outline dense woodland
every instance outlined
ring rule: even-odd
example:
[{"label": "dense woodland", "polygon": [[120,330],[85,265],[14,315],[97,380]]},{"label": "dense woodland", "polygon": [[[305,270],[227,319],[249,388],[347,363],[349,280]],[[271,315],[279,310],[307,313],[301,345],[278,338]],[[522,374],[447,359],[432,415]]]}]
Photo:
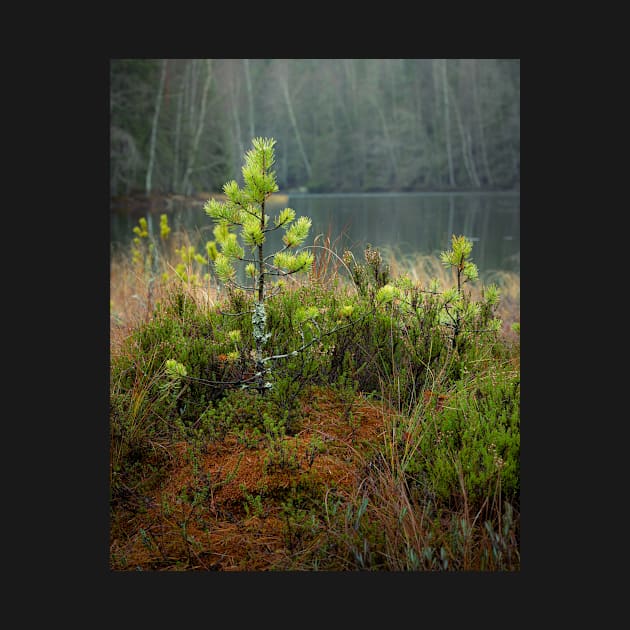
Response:
[{"label": "dense woodland", "polygon": [[140,193],[173,193],[186,195],[219,190],[227,179],[238,178],[242,154],[255,136],[273,136],[281,148],[275,170],[280,190],[306,189],[312,192],[349,192],[484,189],[515,189],[520,185],[520,61],[510,59],[112,59],[110,82],[110,171],[112,196]]}]

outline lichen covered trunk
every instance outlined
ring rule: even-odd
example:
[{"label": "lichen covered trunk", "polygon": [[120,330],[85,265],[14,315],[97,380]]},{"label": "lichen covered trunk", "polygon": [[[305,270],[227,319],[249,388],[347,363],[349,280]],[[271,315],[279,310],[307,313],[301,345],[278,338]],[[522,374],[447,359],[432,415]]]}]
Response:
[{"label": "lichen covered trunk", "polygon": [[270,337],[270,333],[266,333],[266,315],[265,306],[263,301],[258,301],[254,306],[254,311],[252,315],[253,334],[256,348],[256,375],[258,384],[257,388],[261,394],[271,387],[270,383],[265,382],[265,371],[263,359],[263,347]]}]

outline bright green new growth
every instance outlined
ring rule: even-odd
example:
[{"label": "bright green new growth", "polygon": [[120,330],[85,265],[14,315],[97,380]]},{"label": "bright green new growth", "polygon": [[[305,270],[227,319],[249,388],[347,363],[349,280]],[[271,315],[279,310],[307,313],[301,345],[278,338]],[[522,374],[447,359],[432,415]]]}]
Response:
[{"label": "bright green new growth", "polygon": [[160,236],[162,240],[166,240],[171,232],[171,228],[168,224],[168,218],[166,214],[161,214],[160,219]]},{"label": "bright green new growth", "polygon": [[308,307],[298,307],[295,313],[294,320],[296,324],[300,324],[313,319],[317,317],[320,313],[318,308],[314,306],[310,306]]},{"label": "bright green new growth", "polygon": [[186,376],[187,372],[186,367],[182,364],[172,359],[166,360],[165,369],[166,372],[171,378],[176,379]]},{"label": "bright green new growth", "polygon": [[[264,366],[263,347],[271,336],[266,331],[265,290],[267,276],[285,276],[290,274],[309,272],[315,259],[311,252],[296,249],[307,239],[312,220],[306,217],[295,218],[294,209],[286,208],[279,212],[272,223],[270,217],[265,214],[265,204],[270,195],[278,190],[275,173],[272,169],[275,159],[274,150],[275,140],[271,138],[253,138],[251,149],[246,153],[242,173],[244,185],[242,189],[234,179],[222,186],[226,201],[211,199],[204,205],[204,210],[217,224],[213,232],[219,248],[212,257],[217,277],[223,282],[238,288],[258,292],[252,316],[253,334],[256,347],[256,366],[257,388],[262,392],[272,386],[263,379],[267,370]],[[266,234],[277,229],[284,229],[283,248],[273,254],[265,256],[264,247]],[[244,263],[245,278],[251,278],[252,286],[241,286],[236,281],[236,262]],[[246,257],[245,247],[249,247],[253,257]],[[240,228],[240,235],[230,230],[234,228]]]},{"label": "bright green new growth", "polygon": [[[245,274],[255,280],[254,287],[239,287],[251,290],[258,288],[258,301],[264,300],[265,280],[268,275],[282,276],[294,273],[310,271],[314,258],[310,252],[296,250],[308,236],[312,221],[306,217],[295,218],[295,211],[290,208],[283,209],[271,223],[270,217],[265,214],[265,203],[271,194],[278,191],[275,174],[272,169],[275,159],[274,150],[275,140],[271,138],[253,138],[252,149],[246,153],[242,173],[245,185],[242,189],[235,180],[228,181],[222,188],[227,201],[209,200],[204,206],[204,212],[218,223],[214,234],[221,251],[214,261],[216,274],[221,281],[236,286],[236,261],[246,263]],[[273,255],[273,264],[268,261],[271,256],[265,257],[263,249],[267,233],[282,228],[285,232],[283,238],[284,248]],[[250,248],[255,258],[246,258],[244,248],[239,242],[239,235],[230,231],[231,228],[240,228],[240,237],[244,245]]]},{"label": "bright green new growth", "polygon": [[[168,223],[168,216],[164,213],[160,215],[159,231],[161,244],[156,241],[153,236],[150,220],[146,217],[140,217],[138,221],[138,225],[134,226],[132,231],[135,235],[132,242],[132,260],[133,264],[141,268],[151,277],[150,286],[151,286],[158,274],[159,258],[164,255],[163,247],[168,240],[171,229]],[[152,301],[149,295],[148,302]]]},{"label": "bright green new growth", "polygon": [[139,225],[133,228],[133,232],[140,238],[144,238],[148,237],[147,220],[145,217],[141,217],[138,221]]},{"label": "bright green new growth", "polygon": [[440,257],[443,264],[447,267],[453,267],[457,269],[458,285],[458,290],[461,289],[461,277],[465,281],[478,279],[478,270],[476,265],[468,260],[472,251],[473,243],[464,236],[458,236],[452,235],[452,250],[441,252]]},{"label": "bright green new growth", "polygon": [[377,291],[376,295],[376,299],[377,303],[387,303],[392,301],[399,293],[396,287],[395,287],[390,284],[386,284]]},{"label": "bright green new growth", "polygon": [[[477,266],[469,260],[473,245],[471,241],[464,236],[452,235],[452,249],[441,252],[440,257],[443,264],[456,270],[457,280],[457,286],[444,292],[443,296],[444,309],[441,314],[441,321],[453,327],[453,333],[452,342],[455,347],[459,335],[464,325],[473,321],[481,315],[482,307],[479,303],[471,303],[464,294],[462,287],[464,282],[476,280],[479,276]],[[495,306],[499,300],[499,291],[496,285],[492,284],[485,288],[484,296],[486,309]],[[496,332],[500,330],[502,323],[500,319],[494,318],[487,321],[488,331]],[[437,289],[437,282],[434,287]]]}]

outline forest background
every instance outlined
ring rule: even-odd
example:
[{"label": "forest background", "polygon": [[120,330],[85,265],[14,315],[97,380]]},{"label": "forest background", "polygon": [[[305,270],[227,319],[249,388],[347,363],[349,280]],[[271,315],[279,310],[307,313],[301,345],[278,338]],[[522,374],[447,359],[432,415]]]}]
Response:
[{"label": "forest background", "polygon": [[340,192],[491,190],[518,190],[520,186],[520,59],[112,59],[110,65],[110,192],[113,197],[139,193],[179,194],[188,196],[221,189],[224,182],[239,173],[241,157],[254,136],[275,137],[282,148],[276,167],[278,183],[281,191]]}]

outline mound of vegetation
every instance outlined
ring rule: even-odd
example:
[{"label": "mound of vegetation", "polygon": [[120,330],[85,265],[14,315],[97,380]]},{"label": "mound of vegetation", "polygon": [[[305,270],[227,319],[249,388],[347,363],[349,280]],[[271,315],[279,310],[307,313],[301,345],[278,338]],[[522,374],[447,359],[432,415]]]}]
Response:
[{"label": "mound of vegetation", "polygon": [[[403,274],[393,278],[379,251],[368,246],[360,263],[348,252],[334,258],[349,280],[322,271],[320,259],[303,246],[310,224],[287,208],[272,222],[264,213],[264,200],[276,189],[273,174],[273,141],[256,139],[244,165],[244,190],[231,181],[224,189],[228,201],[207,203],[206,210],[217,222],[214,242],[206,244],[204,255],[186,246],[175,251],[182,261],[175,265],[159,257],[157,245],[142,243],[148,236],[141,221],[131,262],[137,276],[148,278],[145,316],[127,324],[113,311],[111,378],[110,409],[111,569],[127,570],[517,570],[520,566],[519,541],[520,371],[518,334],[507,335],[497,314],[501,293],[495,284],[484,286],[474,295],[466,287],[478,279],[470,240],[455,235],[440,261],[453,280],[450,287],[433,278],[424,283]],[[285,230],[284,249],[271,255],[264,251],[264,234],[272,229]],[[222,289],[211,297],[202,288],[209,281]],[[164,218],[160,233],[166,241],[170,231]],[[233,227],[253,253],[248,256]],[[246,268],[243,277],[236,272],[239,262]]]}]

